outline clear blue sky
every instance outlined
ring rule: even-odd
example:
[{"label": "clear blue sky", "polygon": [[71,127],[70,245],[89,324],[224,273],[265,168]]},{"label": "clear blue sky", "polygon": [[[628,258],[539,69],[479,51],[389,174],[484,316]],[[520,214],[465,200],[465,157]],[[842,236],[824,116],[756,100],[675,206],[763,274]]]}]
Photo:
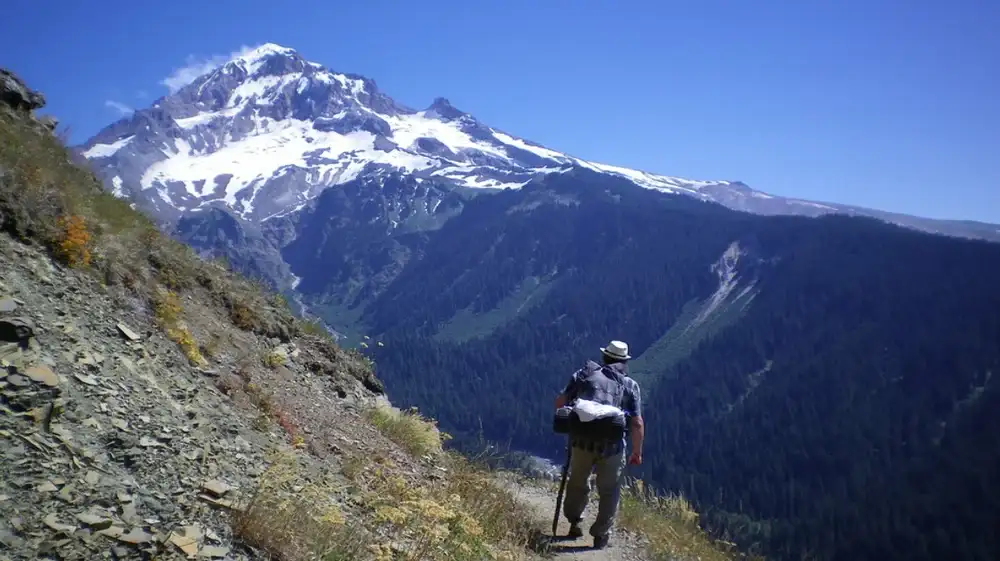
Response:
[{"label": "clear blue sky", "polygon": [[339,71],[360,73],[374,79],[383,91],[404,104],[423,109],[440,95],[492,126],[586,159],[690,178],[742,180],[753,187],[781,195],[854,204],[927,216],[1000,222],[1000,32],[1000,3],[995,0],[844,0],[838,1],[708,0],[590,1],[544,0],[383,2],[221,0],[125,1],[34,0],[5,4],[0,29],[5,44],[0,60],[49,97],[48,110],[73,128],[73,141],[80,142],[119,116],[113,104],[142,108],[168,91],[161,81],[186,63],[269,41],[292,47],[309,59]]}]

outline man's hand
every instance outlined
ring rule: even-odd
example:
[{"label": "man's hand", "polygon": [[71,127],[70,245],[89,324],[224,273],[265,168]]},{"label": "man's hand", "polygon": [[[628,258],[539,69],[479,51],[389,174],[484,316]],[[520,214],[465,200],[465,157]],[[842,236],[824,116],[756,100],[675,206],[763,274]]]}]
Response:
[{"label": "man's hand", "polygon": [[566,396],[564,393],[560,393],[556,398],[554,404],[556,409],[563,407],[568,401]]},{"label": "man's hand", "polygon": [[628,465],[641,465],[642,461],[642,456],[641,451],[633,450],[630,455],[628,461]]}]

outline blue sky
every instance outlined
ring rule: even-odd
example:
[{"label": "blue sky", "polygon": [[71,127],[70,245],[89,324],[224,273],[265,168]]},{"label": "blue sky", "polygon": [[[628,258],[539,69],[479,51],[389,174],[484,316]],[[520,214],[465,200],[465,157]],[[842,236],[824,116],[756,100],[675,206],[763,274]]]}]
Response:
[{"label": "blue sky", "polygon": [[844,0],[838,1],[710,0],[588,1],[546,0],[387,2],[176,0],[170,2],[37,0],[6,5],[0,28],[6,46],[0,60],[48,97],[47,110],[72,128],[72,141],[80,142],[120,116],[119,108],[143,107],[169,91],[163,82],[184,67],[268,41],[295,48],[307,58],[339,71],[359,73],[374,79],[382,91],[410,107],[425,108],[439,95],[492,126],[586,159],[696,179],[733,179],[778,195],[847,203],[932,217],[1000,221],[1000,35],[994,32],[1000,6],[995,0]]}]

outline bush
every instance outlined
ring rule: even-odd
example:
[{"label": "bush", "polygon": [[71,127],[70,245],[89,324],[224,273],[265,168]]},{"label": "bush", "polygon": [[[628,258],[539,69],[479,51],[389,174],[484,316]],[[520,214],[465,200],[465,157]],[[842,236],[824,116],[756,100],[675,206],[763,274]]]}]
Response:
[{"label": "bush", "polygon": [[230,305],[230,318],[235,326],[245,331],[254,331],[259,323],[260,319],[257,313],[247,305],[242,302],[236,301]]},{"label": "bush", "polygon": [[86,266],[90,264],[91,255],[89,250],[90,236],[84,219],[80,216],[60,216],[57,223],[62,235],[56,249],[57,256],[66,264],[72,267],[79,265]]},{"label": "bush", "polygon": [[285,355],[277,351],[270,351],[264,355],[262,361],[264,365],[270,368],[276,368],[285,364]]},{"label": "bush", "polygon": [[307,319],[301,321],[299,325],[301,332],[308,335],[324,337],[329,337],[328,332],[320,321],[315,319]]}]

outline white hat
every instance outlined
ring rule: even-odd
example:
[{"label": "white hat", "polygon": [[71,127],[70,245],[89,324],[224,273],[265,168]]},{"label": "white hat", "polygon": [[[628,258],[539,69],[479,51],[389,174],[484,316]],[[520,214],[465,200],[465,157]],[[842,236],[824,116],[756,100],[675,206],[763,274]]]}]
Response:
[{"label": "white hat", "polygon": [[607,346],[600,349],[602,353],[612,358],[622,360],[627,360],[633,358],[627,353],[629,352],[628,345],[622,341],[612,340]]}]

